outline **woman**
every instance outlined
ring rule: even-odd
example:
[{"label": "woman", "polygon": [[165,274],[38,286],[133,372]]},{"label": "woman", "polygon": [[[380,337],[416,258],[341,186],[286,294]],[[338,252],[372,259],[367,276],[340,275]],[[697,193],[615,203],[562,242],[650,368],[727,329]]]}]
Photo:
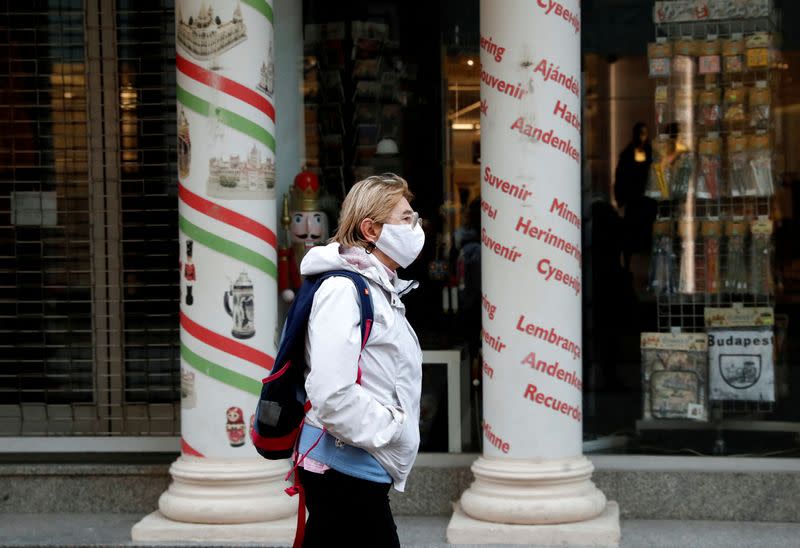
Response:
[{"label": "woman", "polygon": [[[328,245],[310,249],[301,263],[301,273],[307,277],[340,268],[361,273],[370,287],[375,317],[366,346],[361,350],[360,313],[357,291],[352,281],[342,277],[327,278],[314,295],[306,342],[306,392],[311,403],[297,451],[304,456],[297,471],[305,493],[308,516],[303,546],[314,547],[339,543],[380,547],[400,546],[388,499],[389,487],[402,491],[419,447],[419,412],[422,355],[416,335],[406,319],[401,297],[419,284],[398,279],[396,269],[410,265],[422,249],[425,235],[409,202],[412,197],[405,180],[391,173],[368,178],[354,185],[344,201],[337,231]],[[356,383],[359,362],[362,371],[361,384]]]}]

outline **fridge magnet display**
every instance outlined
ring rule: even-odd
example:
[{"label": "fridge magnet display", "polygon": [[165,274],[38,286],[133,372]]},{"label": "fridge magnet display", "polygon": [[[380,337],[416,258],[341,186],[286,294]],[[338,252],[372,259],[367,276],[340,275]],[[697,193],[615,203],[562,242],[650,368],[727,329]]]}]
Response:
[{"label": "fridge magnet display", "polygon": [[196,405],[195,373],[187,369],[182,367],[180,371],[180,378],[181,382],[180,386],[181,396],[181,405],[183,409],[193,409]]},{"label": "fridge magnet display", "polygon": [[209,175],[207,185],[207,192],[209,196],[226,199],[267,199],[274,198],[276,176],[274,159],[268,156],[264,159],[261,153],[254,144],[245,160],[238,154],[227,157],[212,157],[209,161]]},{"label": "fridge magnet display", "polygon": [[644,398],[643,419],[675,419],[684,418],[703,421],[708,420],[707,381],[707,339],[705,334],[642,333],[641,338],[643,394]]},{"label": "fridge magnet display", "polygon": [[231,19],[223,22],[220,17],[214,13],[213,7],[203,4],[196,15],[191,15],[185,21],[180,9],[180,4],[176,5],[178,26],[177,31],[177,41],[189,55],[199,60],[207,60],[215,57],[231,49],[247,39],[247,30],[242,15],[241,6],[238,2]]},{"label": "fridge magnet display", "polygon": [[246,430],[242,408],[233,406],[228,408],[226,415],[226,432],[231,447],[239,447],[243,446],[245,442]]},{"label": "fridge magnet display", "polygon": [[243,271],[238,278],[223,295],[223,305],[226,312],[233,320],[233,325],[231,331],[232,336],[239,339],[247,339],[255,336],[254,309],[254,286],[247,273]]},{"label": "fridge magnet display", "polygon": [[188,120],[182,105],[180,109],[178,128],[178,148],[177,146],[179,176],[184,179],[189,176],[191,160],[191,143]]},{"label": "fridge magnet display", "polygon": [[708,334],[710,396],[712,400],[760,401],[771,402],[775,401],[774,349],[774,338],[773,334],[774,316],[772,308],[753,308],[736,307],[732,308],[706,308],[705,313],[706,327]]}]

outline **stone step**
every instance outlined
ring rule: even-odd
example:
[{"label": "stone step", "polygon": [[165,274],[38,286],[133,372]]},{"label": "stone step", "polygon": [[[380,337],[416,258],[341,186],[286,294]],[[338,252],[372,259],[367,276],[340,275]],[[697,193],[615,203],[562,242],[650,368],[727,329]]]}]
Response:
[{"label": "stone step", "polygon": [[[266,546],[231,542],[227,544],[189,544],[185,543],[163,544],[137,544],[130,540],[130,528],[142,518],[142,514],[120,513],[116,514],[100,513],[14,514],[0,514],[0,548],[19,547],[40,547],[44,548],[123,547],[159,548],[195,546],[229,548],[233,546]],[[800,548],[800,523],[762,523],[742,522],[654,520],[623,520],[621,548],[675,548],[679,547],[702,548]],[[398,516],[396,520],[401,544],[405,548],[427,547],[432,548],[453,546],[446,542],[445,531],[450,518],[443,516],[426,517],[420,516]],[[346,532],[340,532],[340,538],[331,546],[348,546]]]}]

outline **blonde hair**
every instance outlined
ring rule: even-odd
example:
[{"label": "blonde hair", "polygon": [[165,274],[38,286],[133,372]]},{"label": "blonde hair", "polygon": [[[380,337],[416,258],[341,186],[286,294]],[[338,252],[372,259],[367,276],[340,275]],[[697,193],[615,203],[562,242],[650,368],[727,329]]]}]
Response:
[{"label": "blonde hair", "polygon": [[343,203],[336,232],[329,241],[336,242],[345,247],[351,247],[355,246],[366,247],[369,242],[364,238],[360,228],[361,223],[364,219],[369,218],[378,223],[384,223],[389,220],[392,211],[401,199],[406,198],[409,202],[414,198],[405,179],[393,173],[384,174],[371,176],[355,184],[348,193]]}]

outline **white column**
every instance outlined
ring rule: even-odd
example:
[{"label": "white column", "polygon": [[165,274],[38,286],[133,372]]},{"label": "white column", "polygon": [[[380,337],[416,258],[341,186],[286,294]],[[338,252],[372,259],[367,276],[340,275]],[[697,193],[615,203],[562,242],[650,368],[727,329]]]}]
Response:
[{"label": "white column", "polygon": [[581,154],[581,109],[580,0],[481,0],[481,68],[482,236],[484,452],[471,468],[476,480],[463,495],[447,531],[450,543],[508,543],[617,545],[620,537],[618,511],[590,481],[593,466],[582,454],[581,206],[580,201]]},{"label": "white column", "polygon": [[[293,539],[298,502],[284,493],[289,461],[269,462],[258,456],[250,440],[249,429],[263,378],[271,369],[277,341],[276,224],[277,213],[276,124],[275,94],[277,49],[275,45],[272,0],[178,0],[176,7],[176,58],[179,154],[181,277],[181,332],[182,454],[170,468],[173,482],[159,500],[159,509],[132,528],[132,539],[139,541],[249,541],[287,544]],[[286,49],[293,58],[282,60],[284,74],[294,73],[297,66],[296,51],[302,47],[301,10],[298,3],[282,2],[292,27],[290,39],[301,46]],[[299,166],[297,145],[289,150],[296,158],[281,158],[290,181]],[[293,79],[298,90],[299,75]]]}]

